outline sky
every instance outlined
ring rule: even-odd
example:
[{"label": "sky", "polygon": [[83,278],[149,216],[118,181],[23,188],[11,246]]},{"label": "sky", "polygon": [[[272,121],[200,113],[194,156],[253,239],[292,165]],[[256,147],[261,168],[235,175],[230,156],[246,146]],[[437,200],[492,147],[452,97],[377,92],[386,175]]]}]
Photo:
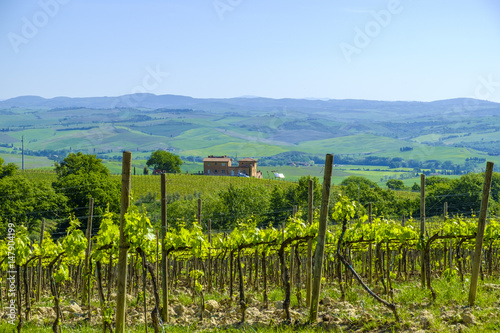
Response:
[{"label": "sky", "polygon": [[275,98],[314,98],[428,101],[461,97],[468,97],[500,102],[500,2],[496,0],[292,0],[111,0],[0,0],[0,100],[25,95],[36,95],[48,98],[63,96],[73,97],[116,96],[138,92],[183,95],[201,98],[226,98],[244,96],[257,96]]}]

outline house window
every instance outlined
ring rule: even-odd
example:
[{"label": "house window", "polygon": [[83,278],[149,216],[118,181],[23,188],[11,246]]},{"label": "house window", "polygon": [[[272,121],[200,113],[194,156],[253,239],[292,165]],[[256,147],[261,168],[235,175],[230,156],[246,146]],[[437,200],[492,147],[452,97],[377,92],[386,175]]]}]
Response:
[{"label": "house window", "polygon": [[217,165],[217,162],[215,162],[215,165]]},{"label": "house window", "polygon": [[225,166],[225,165],[224,161],[222,164],[221,162],[221,166]]},{"label": "house window", "polygon": [[207,166],[210,166],[210,164],[211,163],[207,162]]},{"label": "house window", "polygon": [[210,169],[208,169],[207,172],[207,174],[210,174]]},{"label": "house window", "polygon": [[217,169],[213,171],[215,172],[213,173],[217,173]]},{"label": "house window", "polygon": [[225,171],[226,170],[221,170],[221,174],[222,172],[224,175]]}]

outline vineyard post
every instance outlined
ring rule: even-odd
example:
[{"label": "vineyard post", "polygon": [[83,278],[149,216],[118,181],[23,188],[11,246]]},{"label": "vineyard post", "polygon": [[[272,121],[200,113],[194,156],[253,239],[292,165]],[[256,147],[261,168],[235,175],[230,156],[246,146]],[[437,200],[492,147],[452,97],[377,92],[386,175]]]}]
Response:
[{"label": "vineyard post", "polygon": [[[443,270],[445,270],[447,265],[447,252],[448,250],[447,245],[447,241],[445,240],[442,242],[444,243],[444,247],[443,252],[444,250],[443,257]],[[445,223],[447,219],[448,203],[446,202],[444,202],[443,211],[443,219]],[[441,236],[443,236],[443,230],[441,230]]]},{"label": "vineyard post", "polygon": [[327,154],[325,162],[323,186],[319,225],[316,248],[314,258],[315,263],[314,266],[314,278],[312,286],[312,296],[310,310],[310,315],[309,322],[316,322],[318,313],[321,284],[322,271],[323,267],[324,249],[326,237],[326,232],[330,193],[332,172],[333,158],[333,154]]},{"label": "vineyard post", "polygon": [[[307,250],[306,273],[306,306],[310,308],[311,300],[311,294],[312,290],[311,286],[312,278],[312,241],[313,240],[309,239],[307,244]],[[309,179],[308,190],[308,225],[312,225],[313,221],[313,202],[314,198],[313,195],[314,183],[312,179]]]},{"label": "vineyard post", "polygon": [[[372,246],[371,241],[368,246],[368,278],[370,285],[372,282]],[[371,230],[372,220],[372,205],[371,201],[368,205],[368,219],[370,227]]]},{"label": "vineyard post", "polygon": [[210,244],[210,246],[208,252],[208,293],[211,293],[212,287],[212,265],[211,250],[212,246],[211,227],[211,219],[208,219],[208,240]]},{"label": "vineyard post", "polygon": [[131,180],[131,162],[132,154],[128,151],[123,151],[122,168],[121,204],[120,225],[119,256],[118,263],[117,298],[116,321],[116,333],[125,333],[126,301],[127,271],[127,258],[129,246],[128,240],[124,232],[125,218],[125,214],[126,214],[130,204]]},{"label": "vineyard post", "polygon": [[[403,247],[402,252],[402,259],[401,257],[402,264],[402,268],[404,275],[405,281],[409,280],[408,279],[407,262],[407,249]],[[406,217],[403,213],[402,220],[402,226],[405,227],[406,219]]]},{"label": "vineyard post", "polygon": [[159,277],[159,242],[159,237],[158,230],[155,230],[156,248],[156,255],[155,272],[157,277]]},{"label": "vineyard post", "polygon": [[161,238],[162,260],[161,264],[162,278],[161,288],[163,292],[162,293],[162,302],[163,304],[161,318],[167,322],[169,322],[168,303],[168,282],[167,257],[165,240],[167,231],[167,208],[166,185],[166,176],[163,172],[161,175]]},{"label": "vineyard post", "polygon": [[[197,222],[202,231],[203,229],[201,216],[202,208],[202,201],[200,197],[197,201]],[[199,261],[197,257],[198,256],[193,255],[193,268],[194,270],[198,270],[199,269],[198,267],[202,261],[201,260]],[[195,279],[193,279],[193,283],[195,283]]]},{"label": "vineyard post", "polygon": [[[37,288],[36,301],[39,302],[41,295],[42,274],[42,257],[40,256],[38,268],[37,284]],[[42,245],[44,236],[45,223],[45,219],[43,219],[42,222],[40,238],[40,249],[42,249]]]},{"label": "vineyard post", "polygon": [[484,185],[483,184],[483,189],[481,205],[478,223],[478,229],[476,237],[476,241],[474,251],[472,270],[471,282],[469,294],[469,306],[473,306],[475,302],[479,274],[481,263],[481,258],[483,241],[486,221],[489,197],[490,193],[492,178],[494,163],[492,162],[487,162]]},{"label": "vineyard post", "polygon": [[[87,238],[88,242],[87,247],[85,254],[85,272],[87,275],[87,290],[83,289],[84,294],[82,298],[85,299],[85,296],[88,296],[89,315],[89,319],[88,323],[90,326],[91,320],[91,292],[90,288],[91,282],[91,269],[89,270],[89,260],[91,249],[91,235],[93,214],[94,198],[89,198],[89,213],[87,227]],[[84,293],[87,292],[87,295]]]},{"label": "vineyard post", "polygon": [[425,174],[421,173],[421,185],[420,208],[420,239],[422,247],[421,254],[421,287],[425,289],[425,248],[424,244],[425,226]]},{"label": "vineyard post", "polygon": [[198,199],[197,212],[197,221],[200,227],[201,227],[201,220],[202,204],[202,200],[200,199]]},{"label": "vineyard post", "polygon": [[[290,259],[290,284],[292,287],[293,289],[294,275],[294,260],[295,246],[293,245],[291,246]],[[293,208],[293,213],[292,211],[293,216],[292,216],[295,221],[295,216],[297,213],[297,205],[294,205]]]}]

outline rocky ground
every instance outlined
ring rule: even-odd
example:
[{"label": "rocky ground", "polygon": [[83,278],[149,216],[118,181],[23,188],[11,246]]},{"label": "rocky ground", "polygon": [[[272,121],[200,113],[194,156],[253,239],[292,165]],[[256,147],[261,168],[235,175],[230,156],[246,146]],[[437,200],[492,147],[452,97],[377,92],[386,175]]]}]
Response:
[{"label": "rocky ground", "polygon": [[[353,302],[341,302],[330,297],[324,297],[320,302],[318,320],[314,325],[305,324],[308,317],[308,308],[295,306],[290,309],[292,323],[287,323],[282,301],[270,302],[267,308],[259,301],[250,296],[245,314],[246,318],[245,323],[241,324],[242,315],[237,302],[226,299],[205,301],[205,310],[201,316],[199,299],[192,299],[188,290],[186,289],[171,296],[169,310],[170,319],[168,327],[189,327],[191,331],[211,331],[227,328],[249,328],[253,331],[289,324],[298,330],[302,328],[319,329],[323,331],[362,332],[433,332],[460,332],[493,331],[489,327],[500,327],[500,301],[490,307],[467,307],[462,304],[450,304],[439,307],[431,304],[411,303],[400,309],[401,322],[395,325],[393,313],[381,304],[373,303],[366,305],[364,300]],[[62,306],[63,325],[76,326],[88,322],[88,307],[82,307],[73,300]],[[37,325],[50,327],[55,317],[54,308],[49,306],[33,307],[31,314],[31,322]],[[127,325],[139,327],[144,326],[143,302],[136,302],[136,306],[129,306],[127,310]],[[92,326],[100,324],[102,320],[100,307],[93,307]],[[148,310],[147,321],[151,323],[150,312],[154,306],[151,296],[148,300]],[[488,288],[493,292],[499,292],[500,286],[491,284]],[[128,296],[129,303],[134,305],[134,298]],[[6,311],[2,311],[0,316],[6,320]]]}]

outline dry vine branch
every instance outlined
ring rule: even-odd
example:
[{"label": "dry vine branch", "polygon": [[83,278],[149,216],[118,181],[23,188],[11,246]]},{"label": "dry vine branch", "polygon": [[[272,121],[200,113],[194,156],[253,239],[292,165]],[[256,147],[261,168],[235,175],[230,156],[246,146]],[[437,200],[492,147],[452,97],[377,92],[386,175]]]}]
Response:
[{"label": "dry vine branch", "polygon": [[337,246],[337,255],[346,268],[350,270],[351,272],[366,291],[373,297],[378,301],[383,304],[390,309],[393,313],[397,322],[400,322],[399,317],[397,313],[396,305],[394,303],[390,303],[384,300],[377,295],[363,282],[361,278],[354,269],[340,253],[340,249],[343,237],[347,228],[347,220],[344,220],[342,226],[342,232],[338,241]]}]

